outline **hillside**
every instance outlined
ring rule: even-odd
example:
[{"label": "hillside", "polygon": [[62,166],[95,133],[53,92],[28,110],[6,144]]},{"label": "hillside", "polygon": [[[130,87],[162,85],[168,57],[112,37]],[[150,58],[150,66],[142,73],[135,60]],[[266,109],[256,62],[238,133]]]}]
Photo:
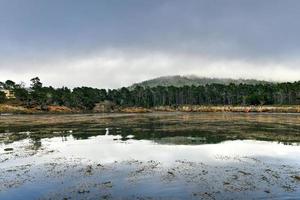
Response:
[{"label": "hillside", "polygon": [[175,87],[188,86],[194,85],[196,86],[210,84],[216,83],[219,84],[223,84],[227,85],[231,83],[238,84],[242,83],[247,84],[256,85],[254,84],[265,83],[269,83],[266,81],[262,81],[251,79],[240,79],[220,78],[208,78],[193,76],[181,76],[177,75],[175,76],[165,76],[152,79],[148,80],[138,83],[136,83],[129,87],[130,88],[134,88],[139,85],[139,86],[146,87],[167,86],[177,86]]}]

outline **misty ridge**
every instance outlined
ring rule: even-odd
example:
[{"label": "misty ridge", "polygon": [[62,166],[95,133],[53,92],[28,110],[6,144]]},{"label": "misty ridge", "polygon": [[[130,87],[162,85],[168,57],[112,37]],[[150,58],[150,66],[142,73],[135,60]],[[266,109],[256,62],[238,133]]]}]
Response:
[{"label": "misty ridge", "polygon": [[129,87],[129,88],[133,88],[137,86],[146,87],[167,86],[183,87],[184,86],[204,86],[208,84],[221,84],[228,85],[232,83],[233,84],[248,84],[253,85],[258,84],[277,83],[274,81],[268,81],[252,79],[245,79],[219,78],[215,78],[201,77],[194,75],[187,75],[183,76],[177,75],[173,75],[175,76],[163,76],[156,78],[143,81],[139,83],[136,83]]}]

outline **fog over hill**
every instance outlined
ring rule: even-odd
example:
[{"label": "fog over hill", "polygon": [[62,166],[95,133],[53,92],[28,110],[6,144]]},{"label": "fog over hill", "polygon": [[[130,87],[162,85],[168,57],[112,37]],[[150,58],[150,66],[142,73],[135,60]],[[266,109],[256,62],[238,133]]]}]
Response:
[{"label": "fog over hill", "polygon": [[261,83],[273,83],[271,82],[266,81],[251,79],[241,79],[221,78],[214,78],[200,77],[193,75],[185,76],[176,75],[172,76],[164,76],[152,79],[147,80],[142,82],[133,84],[130,88],[133,88],[137,86],[147,87],[166,86],[177,86],[175,87],[189,86],[193,85],[197,86],[216,83],[217,84],[223,84],[227,85],[231,83],[236,84],[240,84],[240,83],[253,85]]}]

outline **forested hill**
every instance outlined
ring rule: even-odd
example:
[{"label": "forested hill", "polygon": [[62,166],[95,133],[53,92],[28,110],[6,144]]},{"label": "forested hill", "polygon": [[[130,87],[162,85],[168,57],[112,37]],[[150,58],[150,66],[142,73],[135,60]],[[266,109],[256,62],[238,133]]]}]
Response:
[{"label": "forested hill", "polygon": [[132,89],[124,87],[117,89],[102,89],[87,87],[78,87],[71,89],[64,87],[60,88],[46,87],[41,83],[39,77],[31,79],[30,89],[21,84],[16,84],[12,81],[0,82],[0,103],[17,103],[27,107],[33,107],[37,106],[46,107],[50,105],[61,106],[83,110],[92,110],[96,104],[107,101],[119,106],[126,107],[144,107],[149,108],[157,106],[199,105],[300,105],[300,81],[297,82],[253,84],[221,84],[217,83],[195,86],[196,85],[188,86],[186,85],[181,87],[169,86],[145,87],[137,86]]},{"label": "forested hill", "polygon": [[190,86],[194,85],[195,86],[203,86],[209,84],[218,84],[229,85],[230,83],[237,84],[243,83],[244,84],[254,85],[259,84],[270,83],[270,82],[251,79],[243,79],[215,78],[209,78],[193,76],[181,76],[178,75],[174,76],[165,76],[152,79],[148,80],[138,83],[136,83],[128,88],[133,89],[137,86],[146,87],[151,87],[149,88],[160,86],[176,86],[174,87]]}]

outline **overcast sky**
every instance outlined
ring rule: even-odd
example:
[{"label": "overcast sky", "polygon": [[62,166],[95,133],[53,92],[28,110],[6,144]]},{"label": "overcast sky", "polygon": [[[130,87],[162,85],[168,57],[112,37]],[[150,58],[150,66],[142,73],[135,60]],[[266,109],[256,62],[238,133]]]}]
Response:
[{"label": "overcast sky", "polygon": [[17,82],[23,81],[27,82],[32,77],[39,76],[44,84],[58,87],[65,86],[72,87],[84,85],[101,88],[116,88],[124,86],[150,78],[167,75],[195,75],[209,77],[252,78],[268,80],[289,81],[300,80],[300,0],[294,0],[156,0],[0,0],[0,81],[11,79]]}]

